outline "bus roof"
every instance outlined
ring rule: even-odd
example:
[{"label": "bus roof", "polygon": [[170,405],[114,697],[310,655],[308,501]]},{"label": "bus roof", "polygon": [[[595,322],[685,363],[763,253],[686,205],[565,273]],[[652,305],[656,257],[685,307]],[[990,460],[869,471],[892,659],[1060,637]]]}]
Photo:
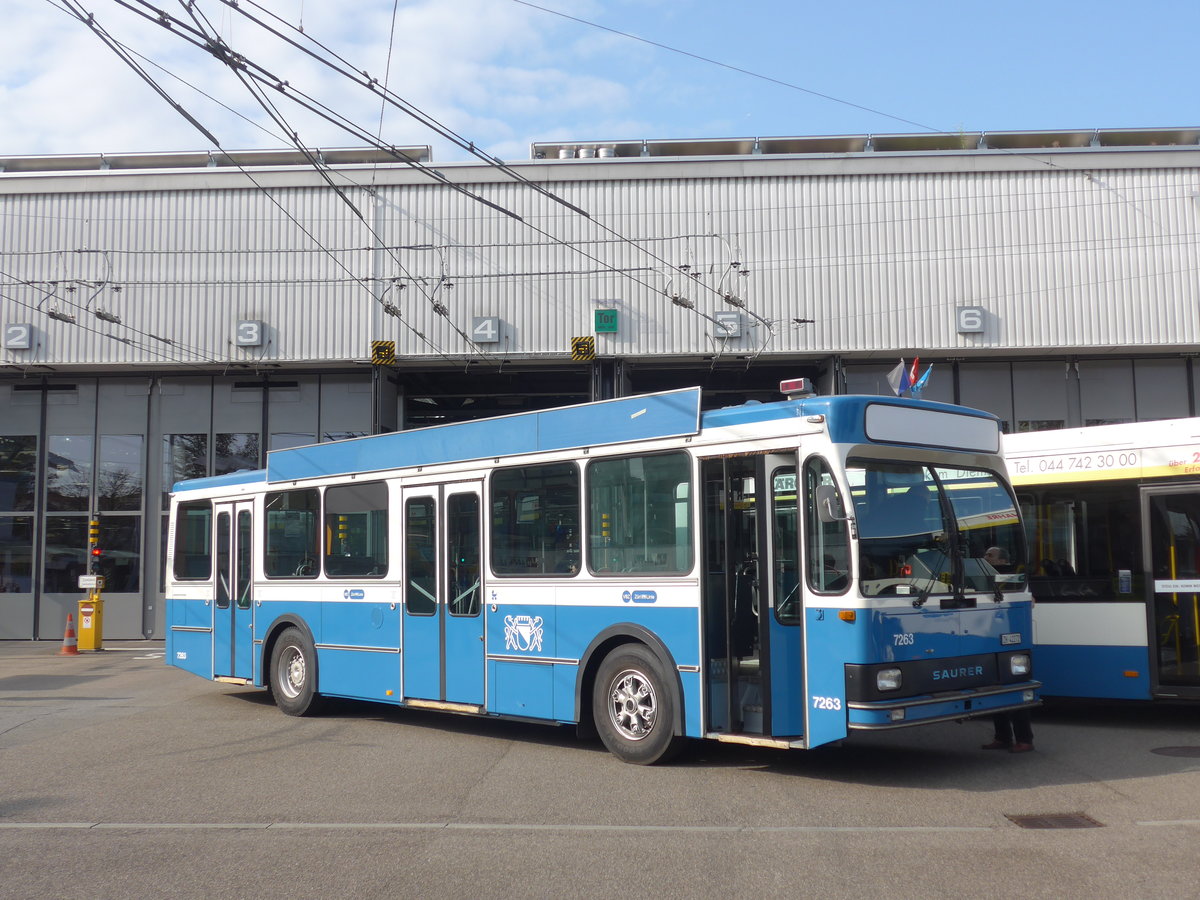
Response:
[{"label": "bus roof", "polygon": [[941,403],[879,396],[843,395],[747,404],[700,413],[701,391],[698,387],[345,440],[269,452],[266,470],[248,471],[178,483],[175,490],[190,490],[266,481],[271,483],[548,451],[612,445],[661,438],[691,436],[703,430],[823,415],[834,443],[888,443],[992,453],[999,449],[999,420],[989,413]]}]

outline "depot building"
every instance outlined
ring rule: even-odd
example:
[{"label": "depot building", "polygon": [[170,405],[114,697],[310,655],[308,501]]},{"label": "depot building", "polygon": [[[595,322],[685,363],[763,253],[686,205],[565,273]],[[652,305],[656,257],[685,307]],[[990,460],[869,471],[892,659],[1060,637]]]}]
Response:
[{"label": "depot building", "polygon": [[929,375],[922,396],[990,410],[1009,432],[1196,415],[1200,129],[1103,130],[534,144],[530,159],[504,165],[433,162],[428,147],[320,151],[321,172],[293,151],[0,157],[0,639],[59,639],[88,567],[89,521],[99,521],[106,638],[163,636],[163,568],[169,491],[178,480],[260,467],[273,449],[694,385],[702,385],[705,408],[777,399],[780,380],[808,376],[822,393],[892,393],[887,376],[901,361]]}]

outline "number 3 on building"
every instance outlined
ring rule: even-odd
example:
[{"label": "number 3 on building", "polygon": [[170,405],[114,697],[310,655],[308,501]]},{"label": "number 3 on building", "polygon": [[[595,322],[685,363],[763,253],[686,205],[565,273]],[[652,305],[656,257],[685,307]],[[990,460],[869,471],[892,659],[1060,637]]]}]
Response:
[{"label": "number 3 on building", "polygon": [[261,346],[263,342],[263,322],[255,320],[242,320],[237,323],[235,335],[235,344],[240,347],[254,347]]}]

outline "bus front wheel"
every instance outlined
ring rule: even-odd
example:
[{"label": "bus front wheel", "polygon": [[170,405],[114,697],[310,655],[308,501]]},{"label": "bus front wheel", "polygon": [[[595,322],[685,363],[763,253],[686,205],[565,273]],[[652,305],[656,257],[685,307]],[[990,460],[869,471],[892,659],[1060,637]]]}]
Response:
[{"label": "bus front wheel", "polygon": [[673,733],[678,699],[674,687],[662,674],[658,660],[648,648],[639,644],[627,644],[614,649],[603,661],[597,674],[593,696],[593,718],[601,739],[609,751],[625,762],[642,765],[664,762],[677,755],[685,740]]},{"label": "bus front wheel", "polygon": [[316,658],[315,649],[304,633],[295,627],[285,629],[279,637],[272,650],[270,668],[270,687],[277,706],[286,714],[294,716],[304,716],[316,711],[319,698],[316,692]]}]

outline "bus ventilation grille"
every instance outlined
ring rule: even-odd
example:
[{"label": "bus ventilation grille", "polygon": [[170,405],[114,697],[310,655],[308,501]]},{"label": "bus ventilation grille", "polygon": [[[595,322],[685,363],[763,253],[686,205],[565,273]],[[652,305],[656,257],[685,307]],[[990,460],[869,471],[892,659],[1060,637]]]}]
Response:
[{"label": "bus ventilation grille", "polygon": [[1006,815],[1007,818],[1020,827],[1030,829],[1065,829],[1103,827],[1102,823],[1082,813],[1066,813],[1060,814],[1025,815]]}]

